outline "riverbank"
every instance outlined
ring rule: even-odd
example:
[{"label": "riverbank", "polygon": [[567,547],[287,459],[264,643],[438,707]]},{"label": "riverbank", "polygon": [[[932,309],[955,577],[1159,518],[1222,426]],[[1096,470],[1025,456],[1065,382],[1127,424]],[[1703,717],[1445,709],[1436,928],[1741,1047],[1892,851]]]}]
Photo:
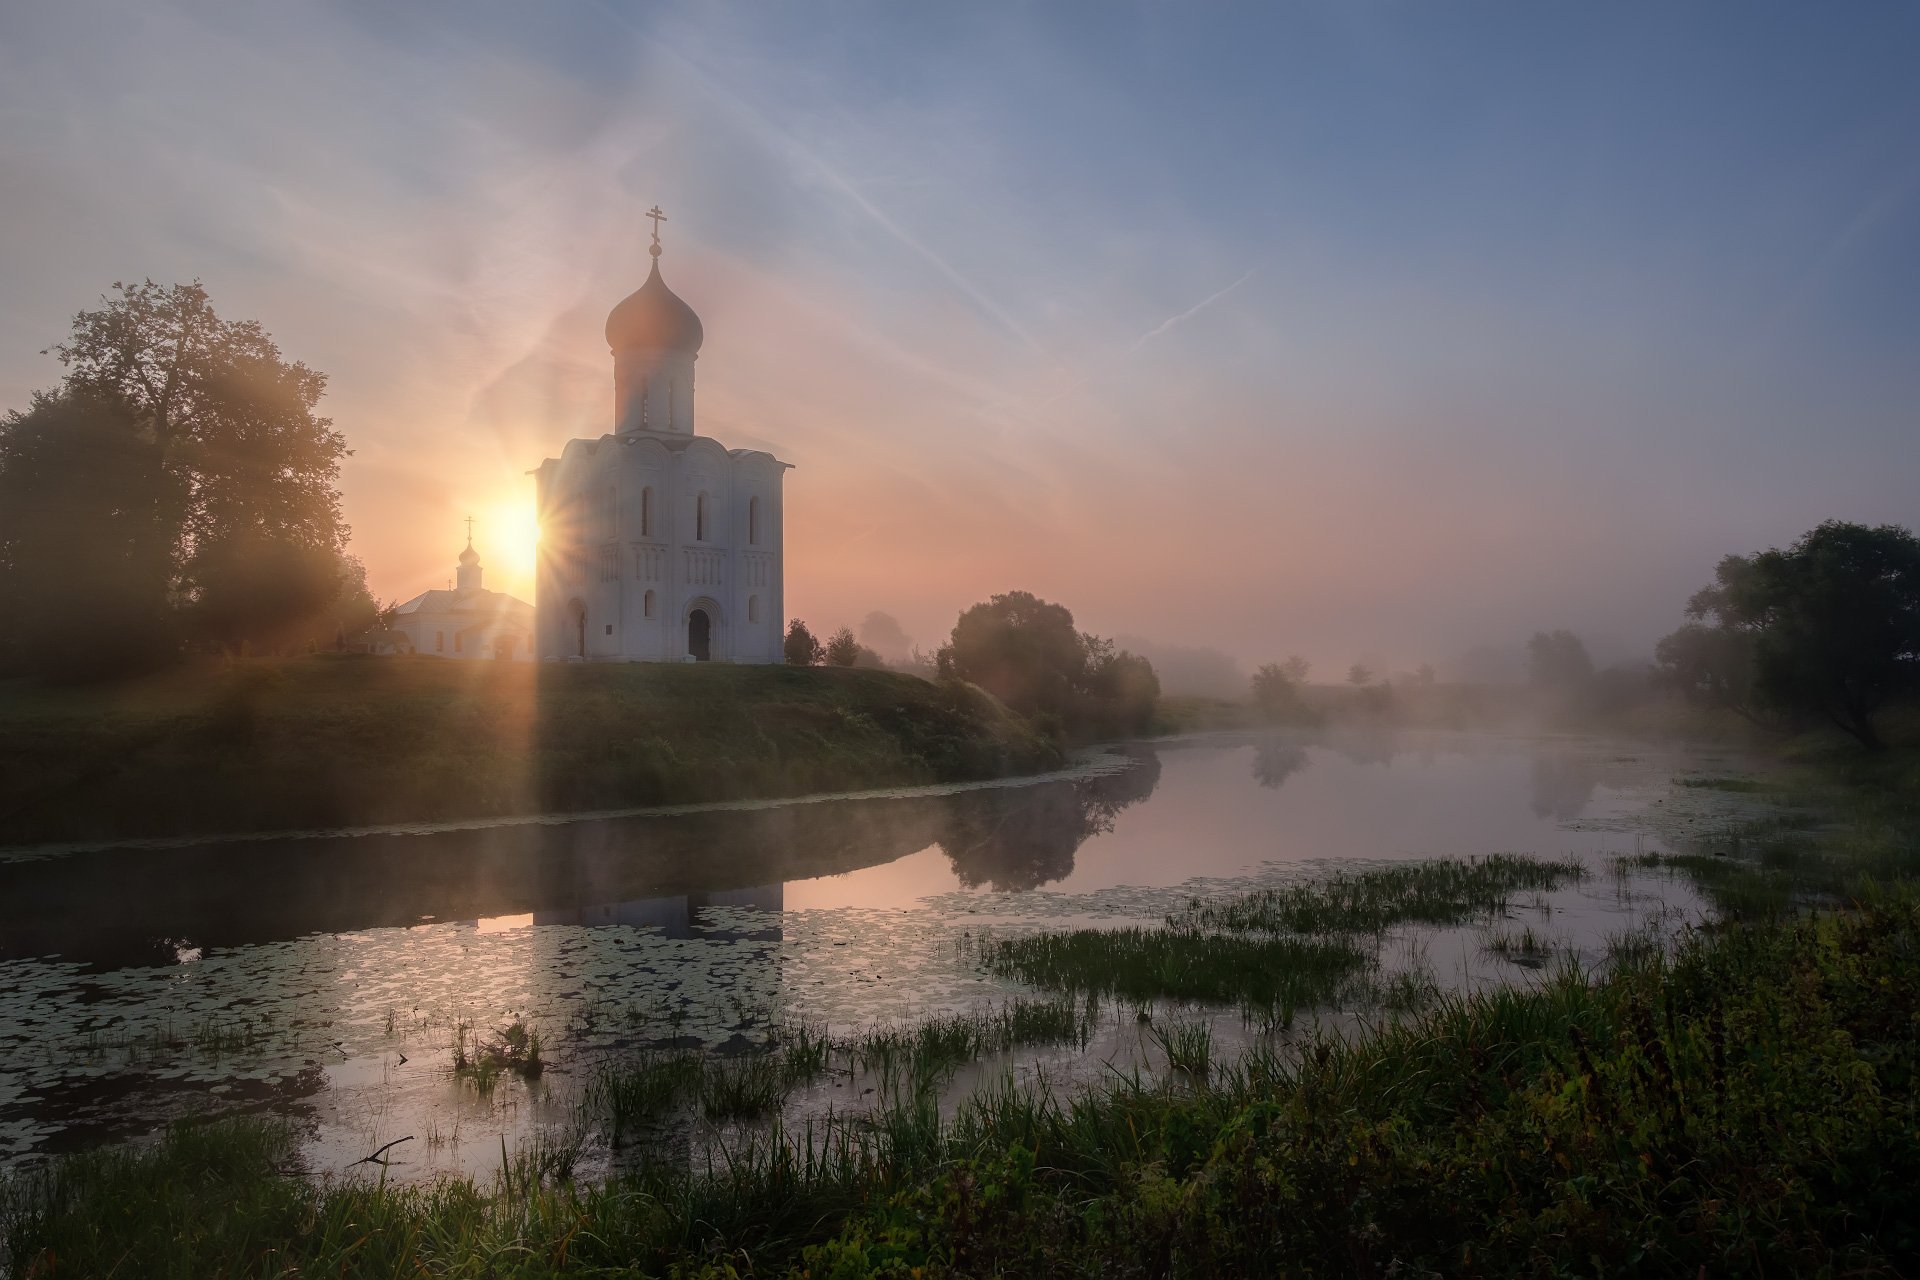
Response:
[{"label": "riverbank", "polygon": [[1063,752],[979,689],[875,670],[678,664],[535,664],[331,657],[191,665],[123,685],[75,690],[0,684],[0,844],[436,822],[649,805],[785,797],[828,791],[982,780],[1059,768]]}]

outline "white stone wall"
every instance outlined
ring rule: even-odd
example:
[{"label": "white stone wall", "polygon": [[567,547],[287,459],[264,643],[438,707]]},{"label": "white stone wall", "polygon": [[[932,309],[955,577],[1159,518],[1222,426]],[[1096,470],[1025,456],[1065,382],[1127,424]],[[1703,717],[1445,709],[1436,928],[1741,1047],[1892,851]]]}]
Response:
[{"label": "white stone wall", "polygon": [[534,656],[534,637],[510,621],[498,618],[479,620],[471,613],[415,613],[396,616],[391,629],[407,636],[416,654],[453,659],[497,659],[499,645],[503,637],[510,639],[512,660],[531,660]]},{"label": "white stone wall", "polygon": [[537,472],[542,534],[536,601],[539,656],[557,659],[582,657],[592,660],[681,661],[687,652],[689,618],[696,607],[709,613],[712,660],[764,664],[781,661],[784,627],[782,486],[786,465],[757,450],[731,454],[710,437],[661,438],[664,433],[625,432],[595,441],[575,440]]}]

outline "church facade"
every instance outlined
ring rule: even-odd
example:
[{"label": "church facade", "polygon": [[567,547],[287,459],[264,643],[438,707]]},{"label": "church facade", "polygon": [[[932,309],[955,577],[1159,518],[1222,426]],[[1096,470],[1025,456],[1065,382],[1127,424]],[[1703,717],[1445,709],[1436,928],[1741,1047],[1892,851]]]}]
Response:
[{"label": "church facade", "polygon": [[614,307],[604,329],[613,360],[613,430],[594,439],[573,439],[534,472],[542,542],[536,578],[535,652],[550,660],[780,662],[784,632],[783,483],[788,464],[761,450],[728,449],[695,429],[694,367],[705,334],[697,314],[665,285],[661,273],[657,208],[650,276],[641,288]]}]

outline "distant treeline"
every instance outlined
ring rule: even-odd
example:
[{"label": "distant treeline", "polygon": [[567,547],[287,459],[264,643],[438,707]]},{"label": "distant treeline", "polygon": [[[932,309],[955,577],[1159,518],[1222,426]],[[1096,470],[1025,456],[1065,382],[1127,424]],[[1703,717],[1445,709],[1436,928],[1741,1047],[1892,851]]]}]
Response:
[{"label": "distant treeline", "polygon": [[1662,713],[1676,704],[1735,717],[1761,729],[1791,733],[1823,728],[1838,731],[1870,751],[1886,745],[1882,722],[1889,708],[1920,695],[1920,540],[1904,527],[1828,521],[1784,549],[1725,557],[1716,568],[1714,583],[1696,593],[1686,607],[1687,622],[1657,643],[1654,660],[1597,668],[1580,637],[1565,629],[1535,632],[1527,644],[1526,680],[1523,684],[1438,682],[1430,665],[1395,680],[1378,680],[1364,664],[1351,666],[1343,686],[1307,684],[1308,664],[1300,657],[1263,665],[1251,676],[1245,705],[1265,724],[1315,725],[1330,719],[1363,719],[1470,727],[1527,717],[1560,727],[1630,729],[1674,726]]}]

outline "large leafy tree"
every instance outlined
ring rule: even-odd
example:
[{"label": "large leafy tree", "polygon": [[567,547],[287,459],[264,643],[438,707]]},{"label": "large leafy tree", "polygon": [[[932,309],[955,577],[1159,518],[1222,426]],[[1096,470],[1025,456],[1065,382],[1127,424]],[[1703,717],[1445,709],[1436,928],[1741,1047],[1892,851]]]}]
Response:
[{"label": "large leafy tree", "polygon": [[168,588],[184,497],[178,479],[166,471],[151,433],[137,414],[116,399],[73,390],[35,395],[29,409],[0,418],[0,597],[7,601],[0,630],[0,668],[70,680],[151,667],[176,646]]},{"label": "large leafy tree", "polygon": [[1021,590],[993,596],[961,613],[949,641],[937,654],[938,672],[979,684],[1017,712],[1051,718],[1063,729],[1100,733],[1135,733],[1149,728],[1159,693],[1159,682],[1148,659],[1115,648],[1111,641],[1078,631],[1070,610]]},{"label": "large leafy tree", "polygon": [[301,362],[287,360],[260,323],[220,319],[200,283],[162,286],[148,280],[135,284],[116,283],[99,308],[76,315],[69,338],[50,349],[66,368],[66,392],[122,407],[174,493],[165,588],[200,624],[203,637],[230,646],[273,643],[355,590],[351,564],[341,556],[346,538],[337,486],[340,463],[349,450],[330,420],[315,413],[327,379]]},{"label": "large leafy tree", "polygon": [[964,611],[957,621],[948,644],[938,652],[941,673],[955,675],[985,688],[1014,710],[1027,714],[1046,713],[1064,718],[1071,713],[1075,692],[1085,680],[1089,659],[1087,644],[1067,607],[1045,601],[1024,590],[997,595]]},{"label": "large leafy tree", "polygon": [[1757,718],[1770,714],[1792,722],[1827,721],[1872,750],[1883,746],[1876,716],[1887,704],[1920,689],[1920,540],[1905,528],[1829,521],[1809,532],[1790,547],[1722,559],[1714,583],[1689,601],[1690,623],[1662,640],[1657,653],[1667,678],[1696,697]]}]

